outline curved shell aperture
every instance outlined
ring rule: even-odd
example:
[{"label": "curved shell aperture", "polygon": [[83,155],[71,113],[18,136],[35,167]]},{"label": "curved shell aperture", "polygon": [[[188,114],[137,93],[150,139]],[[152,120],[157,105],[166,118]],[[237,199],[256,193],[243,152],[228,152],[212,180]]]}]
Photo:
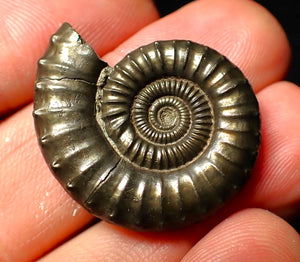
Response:
[{"label": "curved shell aperture", "polygon": [[35,86],[34,115],[37,136],[45,159],[53,173],[69,194],[90,212],[101,219],[136,230],[161,230],[177,228],[201,221],[220,207],[231,197],[239,191],[245,183],[256,160],[260,143],[260,121],[258,103],[251,87],[240,70],[227,59],[211,48],[189,41],[180,40],[158,41],[141,47],[133,51],[113,67],[109,67],[78,34],[70,25],[65,23],[52,37],[49,48],[39,63],[38,74]]}]

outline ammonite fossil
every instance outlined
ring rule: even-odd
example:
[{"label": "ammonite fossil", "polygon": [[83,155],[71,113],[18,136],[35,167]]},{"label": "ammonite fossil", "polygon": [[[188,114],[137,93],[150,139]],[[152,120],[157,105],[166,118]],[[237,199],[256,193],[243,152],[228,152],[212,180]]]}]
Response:
[{"label": "ammonite fossil", "polygon": [[39,60],[38,77],[35,85],[34,116],[37,135],[44,156],[51,170],[68,193],[90,212],[101,219],[136,230],[162,230],[176,228],[203,220],[243,187],[256,160],[260,141],[260,123],[258,103],[251,87],[240,70],[227,59],[211,48],[189,41],[178,40],[168,41],[158,41],[141,47],[133,51],[113,67],[107,66],[69,24],[65,24],[52,36],[49,48],[43,58]]}]

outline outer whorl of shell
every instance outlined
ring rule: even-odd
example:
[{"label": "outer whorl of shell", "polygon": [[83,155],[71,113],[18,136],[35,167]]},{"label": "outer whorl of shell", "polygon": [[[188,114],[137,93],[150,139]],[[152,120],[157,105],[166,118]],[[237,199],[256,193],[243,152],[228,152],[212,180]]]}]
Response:
[{"label": "outer whorl of shell", "polygon": [[160,41],[142,47],[132,52],[112,68],[108,67],[68,24],[64,24],[51,39],[50,46],[45,55],[40,61],[35,91],[34,113],[37,135],[45,158],[54,174],[69,193],[89,211],[104,220],[138,230],[161,230],[179,227],[200,221],[217,209],[230,197],[241,189],[248,177],[256,159],[260,142],[260,124],[258,104],[250,85],[238,68],[217,52],[207,47],[188,41]]}]

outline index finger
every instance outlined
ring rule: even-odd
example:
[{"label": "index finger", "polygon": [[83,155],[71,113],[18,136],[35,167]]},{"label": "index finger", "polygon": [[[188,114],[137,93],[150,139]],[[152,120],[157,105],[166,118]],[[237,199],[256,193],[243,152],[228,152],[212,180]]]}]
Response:
[{"label": "index finger", "polygon": [[0,76],[1,80],[0,87],[0,116],[6,114],[10,111],[14,111],[19,107],[31,101],[33,96],[33,87],[36,74],[37,61],[43,54],[48,44],[50,35],[64,22],[69,22],[75,27],[100,55],[102,55],[111,50],[127,38],[144,26],[158,18],[158,15],[154,5],[151,0],[135,1],[125,0],[109,1],[102,1],[92,0],[87,2],[83,0],[76,0],[71,2],[66,0],[60,1],[43,1],[33,0],[25,1],[18,0],[14,1],[0,1]]}]

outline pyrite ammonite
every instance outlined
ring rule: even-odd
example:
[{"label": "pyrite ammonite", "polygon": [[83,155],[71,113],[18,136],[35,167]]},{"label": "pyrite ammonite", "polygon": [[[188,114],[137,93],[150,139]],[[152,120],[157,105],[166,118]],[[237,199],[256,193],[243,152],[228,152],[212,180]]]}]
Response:
[{"label": "pyrite ammonite", "polygon": [[136,230],[162,230],[176,228],[198,222],[211,214],[243,187],[257,158],[260,141],[260,121],[258,103],[251,87],[240,70],[227,59],[211,48],[189,41],[180,40],[166,41],[159,41],[143,46],[133,51],[113,67],[107,66],[69,24],[63,24],[59,30],[52,36],[50,45],[43,58],[39,59],[38,74],[35,86],[34,117],[38,140],[47,163],[56,177],[68,193],[90,212],[101,219]]}]

